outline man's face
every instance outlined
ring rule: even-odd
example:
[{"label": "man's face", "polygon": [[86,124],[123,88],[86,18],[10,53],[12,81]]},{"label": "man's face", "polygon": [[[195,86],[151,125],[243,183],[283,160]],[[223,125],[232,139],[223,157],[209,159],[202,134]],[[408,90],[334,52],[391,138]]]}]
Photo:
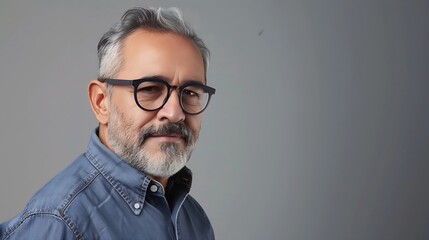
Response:
[{"label": "man's face", "polygon": [[[181,169],[186,163],[190,156],[198,137],[201,124],[201,115],[187,115],[181,110],[177,91],[173,90],[166,104],[159,110],[151,112],[143,110],[136,105],[134,98],[134,88],[130,86],[114,86],[110,98],[110,109],[107,127],[107,139],[108,147],[120,157],[136,168],[152,176],[161,177],[169,177]],[[143,30],[137,30],[126,38],[122,49],[123,63],[122,67],[116,78],[130,80],[153,76],[161,76],[169,81],[170,85],[180,85],[188,81],[197,81],[204,83],[205,75],[202,57],[197,47],[189,40],[175,34],[151,32]]]}]

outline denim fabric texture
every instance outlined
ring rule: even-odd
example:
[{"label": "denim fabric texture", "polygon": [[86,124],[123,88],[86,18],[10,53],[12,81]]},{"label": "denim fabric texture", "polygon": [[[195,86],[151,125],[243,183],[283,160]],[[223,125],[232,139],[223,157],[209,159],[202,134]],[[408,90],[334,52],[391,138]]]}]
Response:
[{"label": "denim fabric texture", "polygon": [[91,136],[87,152],[78,157],[74,162],[40,189],[30,200],[23,212],[12,219],[0,225],[0,239],[4,240],[21,239],[47,240],[54,239],[100,239],[104,240],[115,239],[178,239],[188,240],[197,239],[214,239],[214,232],[207,216],[196,200],[189,195],[192,179],[191,171],[186,167],[170,178],[166,191],[160,184],[120,159],[102,144],[98,138],[96,129]]}]

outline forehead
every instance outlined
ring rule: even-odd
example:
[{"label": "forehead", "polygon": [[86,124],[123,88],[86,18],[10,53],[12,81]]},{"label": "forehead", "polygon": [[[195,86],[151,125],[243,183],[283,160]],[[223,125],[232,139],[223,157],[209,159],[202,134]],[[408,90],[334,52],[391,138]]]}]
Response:
[{"label": "forehead", "polygon": [[171,33],[166,33],[150,31],[139,29],[134,32],[124,39],[121,53],[123,62],[117,78],[126,79],[136,79],[147,76],[160,75],[172,81],[176,79],[180,81],[189,79],[190,80],[204,81],[204,66],[202,56],[198,48],[191,40],[179,35]]}]

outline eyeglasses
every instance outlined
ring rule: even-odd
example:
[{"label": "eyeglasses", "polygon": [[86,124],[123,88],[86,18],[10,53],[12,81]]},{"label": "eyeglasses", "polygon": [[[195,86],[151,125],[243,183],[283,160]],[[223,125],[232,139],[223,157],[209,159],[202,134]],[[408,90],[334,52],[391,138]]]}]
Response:
[{"label": "eyeglasses", "polygon": [[142,109],[146,111],[155,111],[161,109],[167,102],[171,94],[171,89],[177,89],[181,108],[186,113],[192,115],[196,115],[204,111],[208,105],[212,94],[215,94],[215,89],[196,81],[190,81],[178,86],[171,85],[166,81],[159,77],[148,77],[146,78],[132,80],[110,79],[99,79],[100,82],[105,82],[112,85],[132,85],[134,88],[134,96],[136,104]]}]

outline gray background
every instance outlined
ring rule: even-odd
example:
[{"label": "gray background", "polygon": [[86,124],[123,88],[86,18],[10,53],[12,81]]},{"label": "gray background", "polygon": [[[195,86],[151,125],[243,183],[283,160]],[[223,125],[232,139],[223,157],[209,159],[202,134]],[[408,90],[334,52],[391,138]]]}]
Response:
[{"label": "gray background", "polygon": [[90,133],[97,124],[88,104],[85,86],[97,73],[96,44],[103,33],[116,22],[127,8],[135,6],[179,6],[186,18],[206,41],[213,52],[209,72],[209,84],[218,89],[209,109],[204,114],[203,132],[190,164],[194,172],[193,194],[206,209],[219,239],[429,239],[429,177],[428,173],[429,141],[429,2],[416,0],[287,0],[253,1],[235,0],[199,1],[195,0],[155,1],[136,1],[0,0],[0,194],[0,223],[21,211],[33,193],[86,149]]}]

